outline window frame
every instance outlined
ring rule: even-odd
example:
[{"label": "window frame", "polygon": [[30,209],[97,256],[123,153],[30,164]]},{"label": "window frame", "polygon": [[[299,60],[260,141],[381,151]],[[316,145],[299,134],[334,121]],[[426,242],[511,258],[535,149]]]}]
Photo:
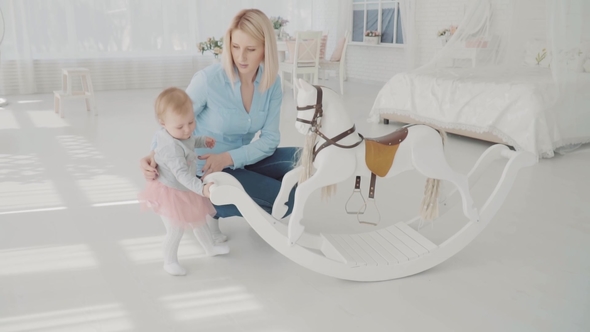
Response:
[{"label": "window frame", "polygon": [[368,11],[367,13],[367,6],[378,4],[378,17],[377,28],[379,32],[382,32],[383,3],[394,3],[393,24],[393,40],[391,43],[387,42],[381,42],[377,45],[371,45],[371,46],[394,47],[404,47],[405,43],[397,43],[398,18],[400,7],[400,0],[365,0],[357,2],[350,0],[351,4],[350,20],[351,24],[351,35],[350,44],[367,45],[362,41],[352,41],[354,29],[354,17],[355,5],[364,5],[363,12],[364,10],[363,21],[363,31],[362,33],[363,39],[366,32]]}]

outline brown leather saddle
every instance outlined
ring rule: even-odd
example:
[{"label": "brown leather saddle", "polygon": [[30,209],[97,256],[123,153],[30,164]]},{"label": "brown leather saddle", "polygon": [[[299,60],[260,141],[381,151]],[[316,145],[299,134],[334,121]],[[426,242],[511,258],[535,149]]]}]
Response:
[{"label": "brown leather saddle", "polygon": [[[391,168],[400,144],[404,141],[408,133],[407,127],[402,128],[384,136],[373,138],[365,138],[365,161],[367,166],[371,172],[370,186],[369,187],[368,202],[363,199],[360,190],[361,177],[357,176],[355,182],[355,188],[352,195],[348,200],[345,208],[348,214],[356,214],[359,222],[373,225],[377,225],[381,218],[379,211],[374,201],[376,182],[376,176],[385,177]],[[378,216],[378,221],[362,220],[358,214],[364,214],[367,208],[369,203],[373,204]],[[348,204],[356,193],[360,193],[363,204],[359,210],[355,211],[350,210]]]},{"label": "brown leather saddle", "polygon": [[392,165],[400,143],[404,141],[408,133],[407,127],[403,127],[387,135],[375,138],[365,138],[365,146],[366,148],[365,159],[367,166],[371,172],[370,188],[369,193],[369,198],[374,198],[374,191],[376,179],[376,176],[385,177],[389,171]]},{"label": "brown leather saddle", "polygon": [[365,138],[365,143],[366,151],[365,155],[366,163],[372,173],[380,177],[384,177],[389,171],[393,163],[399,144],[404,141],[408,133],[408,128],[402,128],[387,135],[375,138]]}]

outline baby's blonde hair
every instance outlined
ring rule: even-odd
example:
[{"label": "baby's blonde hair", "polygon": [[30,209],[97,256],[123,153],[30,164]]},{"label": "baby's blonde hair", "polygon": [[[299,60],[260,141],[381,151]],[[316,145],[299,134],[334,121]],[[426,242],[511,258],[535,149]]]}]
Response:
[{"label": "baby's blonde hair", "polygon": [[170,87],[161,92],[157,98],[155,102],[155,113],[157,120],[162,121],[166,112],[172,112],[175,114],[184,114],[187,112],[192,112],[193,109],[191,100],[187,93],[183,90],[175,87]]},{"label": "baby's blonde hair", "polygon": [[233,30],[241,30],[249,35],[264,46],[264,59],[263,61],[264,71],[259,88],[262,92],[266,91],[274,84],[277,77],[279,65],[276,39],[270,19],[261,11],[257,9],[244,9],[237,14],[233,19],[224,37],[224,42],[222,56],[222,63],[226,73],[232,83],[235,81],[235,70],[236,66],[233,60],[231,48]]}]

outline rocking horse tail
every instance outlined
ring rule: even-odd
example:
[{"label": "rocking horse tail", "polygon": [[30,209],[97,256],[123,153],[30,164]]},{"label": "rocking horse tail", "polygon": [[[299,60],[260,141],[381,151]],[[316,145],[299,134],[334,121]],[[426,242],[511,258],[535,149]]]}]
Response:
[{"label": "rocking horse tail", "polygon": [[445,146],[446,142],[448,137],[446,132],[440,129],[436,130],[438,131],[440,136],[441,136],[443,147]]},{"label": "rocking horse tail", "polygon": [[426,182],[425,189],[424,197],[421,204],[420,213],[422,220],[429,221],[433,220],[437,218],[439,214],[438,202],[438,198],[440,186],[440,180],[438,179],[428,178]]},{"label": "rocking horse tail", "polygon": [[[433,220],[437,218],[439,214],[438,199],[440,188],[441,180],[438,179],[428,178],[426,182],[425,188],[424,197],[421,204],[420,213],[422,220],[429,221]],[[438,131],[441,137],[443,149],[447,139],[447,135],[445,131],[438,129]]]},{"label": "rocking horse tail", "polygon": [[331,196],[335,194],[337,189],[337,185],[335,184],[331,184],[333,185],[329,185],[322,188],[321,194],[322,200],[326,200],[330,198]]},{"label": "rocking horse tail", "polygon": [[303,168],[300,177],[299,182],[300,184],[304,182],[312,176],[314,171],[313,164],[313,158],[314,160],[313,154],[315,143],[317,138],[317,134],[312,133],[306,137],[305,143],[302,149],[299,154],[299,158],[296,166],[302,166]]},{"label": "rocking horse tail", "polygon": [[[314,149],[318,135],[316,133],[312,133],[307,136],[303,147],[299,154],[299,158],[297,162],[296,166],[301,166],[302,169],[298,183],[300,184],[304,182],[310,178],[314,173],[313,160],[314,162]],[[323,187],[321,192],[321,196],[323,200],[330,198],[336,191],[338,185],[335,184]]]}]

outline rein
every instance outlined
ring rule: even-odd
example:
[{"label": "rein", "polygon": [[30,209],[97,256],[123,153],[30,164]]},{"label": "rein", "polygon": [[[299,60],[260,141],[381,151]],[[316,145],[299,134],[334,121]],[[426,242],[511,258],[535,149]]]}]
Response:
[{"label": "rein", "polygon": [[320,131],[321,127],[321,120],[323,116],[323,110],[322,106],[323,92],[320,86],[313,85],[317,91],[316,104],[301,107],[297,106],[297,110],[300,111],[315,109],[313,116],[311,121],[297,117],[296,121],[308,124],[311,126],[310,130],[326,141],[318,147],[314,145],[313,158],[314,161],[319,152],[325,148],[331,145],[341,148],[348,149],[353,148],[361,144],[364,138],[360,133],[357,133],[361,139],[357,142],[351,145],[344,145],[337,143],[339,141],[355,132],[355,124],[349,129],[331,138],[328,137]]}]

